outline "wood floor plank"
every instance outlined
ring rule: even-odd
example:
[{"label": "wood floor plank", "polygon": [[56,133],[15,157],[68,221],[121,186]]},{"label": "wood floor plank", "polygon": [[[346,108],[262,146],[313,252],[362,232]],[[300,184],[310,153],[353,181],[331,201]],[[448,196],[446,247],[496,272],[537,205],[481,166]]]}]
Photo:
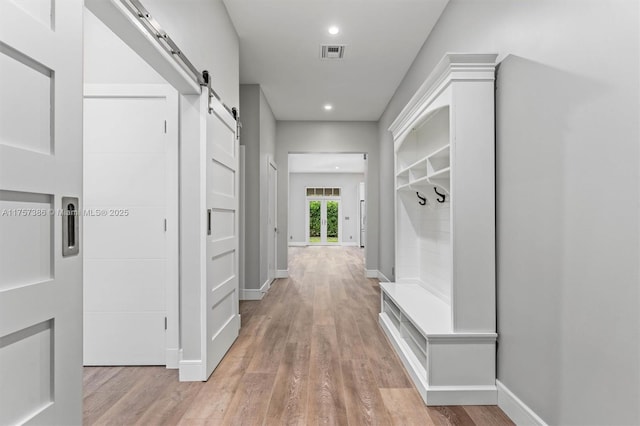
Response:
[{"label": "wood floor plank", "polygon": [[336,316],[335,320],[338,342],[338,346],[340,353],[341,360],[347,360],[366,359],[367,356],[364,349],[364,344],[356,323],[356,321],[353,313],[348,310],[345,305]]},{"label": "wood floor plank", "polygon": [[405,370],[379,326],[376,318],[360,318],[356,321],[363,343],[365,352],[369,361],[372,371],[377,383],[380,388],[407,388],[413,386],[409,379]]},{"label": "wood floor plank", "polygon": [[[98,389],[83,398],[83,418],[85,424],[93,424],[108,411],[127,394],[130,392],[137,382],[144,380],[146,372],[144,367],[129,367],[127,368],[121,368],[120,371]],[[113,367],[103,367],[107,369],[113,369]]]},{"label": "wood floor plank", "polygon": [[476,425],[491,425],[495,424],[508,425],[515,425],[506,415],[502,410],[495,406],[465,406],[464,408],[467,413],[472,419]]},{"label": "wood floor plank", "polygon": [[345,397],[349,424],[356,425],[387,425],[391,424],[391,419],[382,399],[380,392],[371,374],[366,360],[350,360],[342,362],[342,372],[345,389]]},{"label": "wood floor plank", "polygon": [[412,388],[381,388],[380,391],[383,401],[390,414],[393,425],[402,426],[424,426],[435,425],[428,413],[423,401],[417,391]]},{"label": "wood floor plank", "polygon": [[172,380],[166,387],[163,392],[149,407],[135,424],[142,426],[151,425],[175,425],[179,423],[184,414],[189,408],[193,399],[201,389],[200,383],[196,382],[181,383],[176,380]]},{"label": "wood floor plank", "polygon": [[226,414],[221,424],[226,425],[262,425],[265,419],[271,393],[276,375],[271,373],[246,373],[243,377]]},{"label": "wood floor plank", "polygon": [[310,351],[303,346],[299,347],[297,343],[288,343],[285,352],[282,363],[276,377],[267,413],[266,424],[301,425],[307,424],[306,411],[306,403],[308,392]]},{"label": "wood floor plank", "polygon": [[312,339],[310,365],[310,379],[308,399],[308,419],[321,424],[341,425],[347,422],[343,382],[337,344],[337,338],[334,325],[314,325]]},{"label": "wood floor plank", "polygon": [[466,426],[474,426],[475,423],[462,406],[436,406],[434,407],[427,407],[427,411],[434,422],[441,425]]},{"label": "wood floor plank", "polygon": [[244,357],[230,357],[226,356],[207,382],[202,385],[200,390],[193,400],[192,404],[182,417],[182,421],[199,419],[212,421],[214,420],[221,421],[227,413],[229,406],[244,375],[249,361],[249,359]]},{"label": "wood floor plank", "polygon": [[123,370],[122,369],[125,367],[117,366],[115,367],[86,367],[83,379],[83,394],[85,398],[89,396],[99,389],[104,388],[105,384]]},{"label": "wood floor plank", "polygon": [[131,425],[136,423],[146,412],[156,399],[157,400],[169,383],[177,380],[177,375],[175,371],[168,370],[164,367],[141,367],[140,371],[147,374],[142,376],[143,379],[135,383],[128,392],[123,395],[120,399],[95,421],[95,425]]}]

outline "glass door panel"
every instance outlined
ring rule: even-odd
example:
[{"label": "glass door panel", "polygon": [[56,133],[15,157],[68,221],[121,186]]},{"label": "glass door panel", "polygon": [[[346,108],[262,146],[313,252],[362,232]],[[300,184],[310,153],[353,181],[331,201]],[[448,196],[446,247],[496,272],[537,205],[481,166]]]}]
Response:
[{"label": "glass door panel", "polygon": [[326,201],[326,218],[325,222],[326,230],[326,243],[339,243],[339,201]]},{"label": "glass door panel", "polygon": [[322,202],[318,200],[309,200],[308,203],[308,227],[309,243],[322,243]]}]

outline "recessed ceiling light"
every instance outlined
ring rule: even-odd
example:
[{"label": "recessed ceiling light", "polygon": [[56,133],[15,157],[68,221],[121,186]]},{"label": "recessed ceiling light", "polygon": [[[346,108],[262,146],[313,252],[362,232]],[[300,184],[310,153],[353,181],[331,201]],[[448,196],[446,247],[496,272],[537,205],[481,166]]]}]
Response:
[{"label": "recessed ceiling light", "polygon": [[329,34],[334,35],[338,34],[340,30],[339,29],[337,26],[330,26],[328,30]]},{"label": "recessed ceiling light", "polygon": [[335,169],[339,169],[339,166],[335,166]]},{"label": "recessed ceiling light", "polygon": [[324,104],[324,109],[328,111],[332,110],[333,107],[331,106],[333,105],[327,104],[325,106]]}]

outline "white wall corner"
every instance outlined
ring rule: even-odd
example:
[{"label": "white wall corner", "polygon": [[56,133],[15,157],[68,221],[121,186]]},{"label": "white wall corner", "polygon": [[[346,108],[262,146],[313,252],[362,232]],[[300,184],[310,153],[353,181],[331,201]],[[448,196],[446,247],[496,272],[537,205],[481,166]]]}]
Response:
[{"label": "white wall corner", "polygon": [[308,245],[308,243],[304,242],[289,242],[288,245],[290,247],[303,247]]},{"label": "white wall corner", "polygon": [[243,289],[240,295],[240,300],[261,300],[268,291],[270,287],[271,281],[267,280],[263,284],[260,289]]},{"label": "white wall corner", "polygon": [[359,246],[359,243],[355,242],[343,242],[342,241],[341,246]]},{"label": "white wall corner", "polygon": [[381,271],[377,271],[378,274],[377,278],[382,282],[390,282],[390,281]]},{"label": "white wall corner", "polygon": [[199,360],[180,360],[179,365],[179,382],[185,382],[204,381],[206,380],[203,361]]},{"label": "white wall corner", "polygon": [[166,350],[166,368],[169,369],[175,369],[179,368],[179,364],[180,350],[177,348],[169,348],[167,349]]},{"label": "white wall corner", "polygon": [[241,294],[240,296],[240,300],[246,300],[244,301],[253,300],[260,300],[264,297],[264,293],[261,290],[257,289],[244,289]]},{"label": "white wall corner", "polygon": [[375,270],[373,270],[365,269],[365,274],[366,278],[378,278],[379,274],[379,271]]},{"label": "white wall corner", "polygon": [[276,273],[276,278],[288,278],[288,269],[284,270],[277,270]]},{"label": "white wall corner", "polygon": [[498,393],[498,406],[517,426],[527,426],[531,425],[540,426],[547,426],[547,424],[532,410],[503,384],[498,379],[496,382]]}]

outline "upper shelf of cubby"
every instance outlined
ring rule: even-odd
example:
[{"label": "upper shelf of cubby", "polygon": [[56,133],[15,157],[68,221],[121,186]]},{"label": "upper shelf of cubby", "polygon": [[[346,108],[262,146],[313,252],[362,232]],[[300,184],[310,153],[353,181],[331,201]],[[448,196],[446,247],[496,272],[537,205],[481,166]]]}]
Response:
[{"label": "upper shelf of cubby", "polygon": [[392,133],[397,150],[413,127],[431,114],[434,110],[450,104],[450,98],[442,95],[453,81],[459,80],[494,81],[495,77],[495,65],[498,54],[448,53],[442,59],[391,125],[389,129]]},{"label": "upper shelf of cubby", "polygon": [[450,145],[447,144],[426,156],[397,172],[397,189],[414,189],[426,186],[430,186],[434,184],[443,188],[447,193],[451,192],[449,183],[450,177]]}]

